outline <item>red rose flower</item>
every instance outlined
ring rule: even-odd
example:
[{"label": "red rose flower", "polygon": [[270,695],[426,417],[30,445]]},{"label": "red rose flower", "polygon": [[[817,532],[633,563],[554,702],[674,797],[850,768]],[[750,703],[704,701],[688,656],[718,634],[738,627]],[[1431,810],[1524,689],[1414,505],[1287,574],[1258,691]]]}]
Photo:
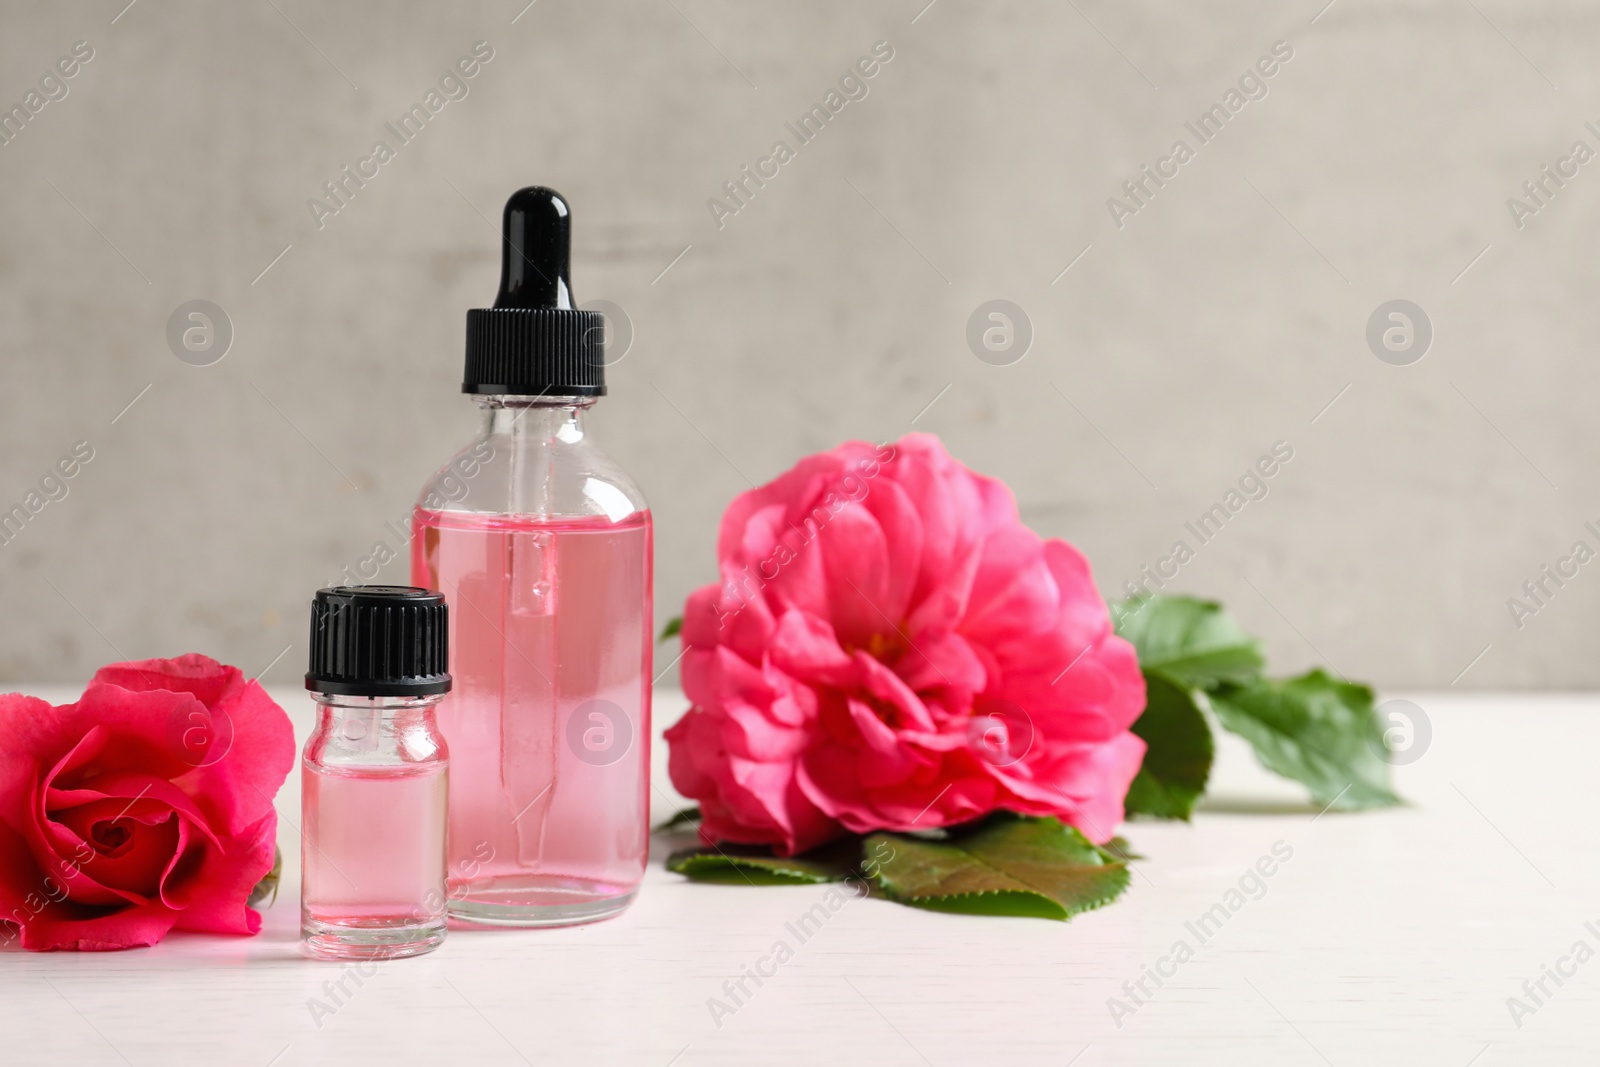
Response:
[{"label": "red rose flower", "polygon": [[949,456],[935,436],[914,433],[890,448],[855,441],[805,459],[769,484],[737,496],[723,516],[718,544],[721,581],[690,594],[683,622],[683,687],[693,707],[668,733],[671,778],[680,792],[701,802],[702,833],[709,840],[769,844],[786,853],[802,852],[849,831],[929,829],[966,821],[998,809],[1060,817],[1097,842],[1108,839],[1123,816],[1123,801],[1146,747],[1129,729],[1145,706],[1145,686],[1133,647],[1117,636],[1084,557],[1066,541],[1040,538],[1021,523],[1013,496],[1001,482],[974,473]]},{"label": "red rose flower", "polygon": [[273,865],[276,828],[273,798],[294,763],[293,729],[283,710],[237,669],[192,653],[177,659],[114,664],[99,670],[78,703],[61,706],[17,694],[0,696],[0,930],[14,923],[26,949],[117,949],[155,944],[172,928],[212,933],[255,934],[262,920],[245,900]]}]

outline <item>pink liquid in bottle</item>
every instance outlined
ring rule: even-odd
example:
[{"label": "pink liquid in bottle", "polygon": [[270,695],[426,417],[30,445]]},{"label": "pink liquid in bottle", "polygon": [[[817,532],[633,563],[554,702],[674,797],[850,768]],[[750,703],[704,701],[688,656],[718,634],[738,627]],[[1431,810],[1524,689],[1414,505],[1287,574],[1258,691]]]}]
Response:
[{"label": "pink liquid in bottle", "polygon": [[628,906],[642,878],[647,858],[652,627],[651,518],[643,509],[613,521],[602,515],[560,518],[419,509],[414,513],[412,579],[442,591],[449,602],[454,688],[439,707],[438,720],[451,752],[448,847],[449,913],[466,921],[503,925],[554,925],[604,918]]},{"label": "pink liquid in bottle", "polygon": [[437,766],[337,772],[304,769],[303,916],[315,923],[344,930],[392,921],[401,926],[443,919],[444,903],[446,773]]}]

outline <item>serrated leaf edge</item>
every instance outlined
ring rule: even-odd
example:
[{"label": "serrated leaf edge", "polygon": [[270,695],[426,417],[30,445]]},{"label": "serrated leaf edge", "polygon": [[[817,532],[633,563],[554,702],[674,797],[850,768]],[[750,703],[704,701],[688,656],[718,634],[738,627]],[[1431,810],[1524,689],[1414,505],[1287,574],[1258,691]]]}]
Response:
[{"label": "serrated leaf edge", "polygon": [[[1131,882],[1131,875],[1125,861],[1117,860],[1089,866],[1112,868],[1123,877],[1115,893],[1095,898],[1076,908],[1063,903],[1019,876],[995,866],[963,847],[959,841],[939,842],[939,844],[960,849],[974,862],[983,866],[1000,876],[1018,883],[1023,889],[993,890],[948,894],[911,894],[897,892],[884,881],[881,868],[871,876],[872,880],[889,898],[903,903],[914,904],[918,901],[951,900],[1006,894],[1028,894],[1041,898],[1065,912],[1059,921],[1066,921],[1082,913],[1105,906],[1119,898]],[[1062,827],[1076,834],[1104,860],[1105,854],[1101,848],[1089,841],[1075,827],[1062,823]]]},{"label": "serrated leaf edge", "polygon": [[[666,869],[692,879],[697,876],[686,868],[699,859],[714,861],[714,866],[753,872],[768,876],[791,878],[798,884],[816,885],[827,884],[844,880],[840,878],[820,877],[813,872],[782,864],[782,857],[763,857],[731,856],[716,850],[694,849],[670,855],[665,863]],[[754,860],[761,860],[766,862],[750,862]]]},{"label": "serrated leaf edge", "polygon": [[1075,907],[1066,905],[1015,876],[986,864],[991,869],[1019,882],[1025,888],[1017,889],[1000,889],[937,895],[900,894],[879,883],[888,898],[910,906],[921,906],[924,901],[955,901],[988,897],[1015,896],[1028,896],[1043,900],[1063,913],[1057,921],[1065,921],[1091,910],[1096,910],[1116,901],[1131,883],[1131,875],[1124,862],[1118,861],[1100,865],[1113,869],[1112,873],[1122,875],[1121,883],[1115,892],[1095,897]]}]

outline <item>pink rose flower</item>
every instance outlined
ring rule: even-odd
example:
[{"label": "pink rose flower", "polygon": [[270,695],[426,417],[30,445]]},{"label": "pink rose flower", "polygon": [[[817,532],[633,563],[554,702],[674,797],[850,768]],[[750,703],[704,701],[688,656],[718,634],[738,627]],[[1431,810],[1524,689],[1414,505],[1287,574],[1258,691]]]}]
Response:
[{"label": "pink rose flower", "polygon": [[682,678],[692,709],[668,731],[671,777],[679,792],[700,802],[706,840],[774,845],[781,853],[803,852],[848,832],[927,829],[959,823],[999,809],[1060,817],[1098,843],[1107,840],[1123,817],[1123,799],[1146,747],[1129,729],[1145,707],[1145,687],[1134,649],[1116,635],[1083,555],[1063,540],[1043,540],[1023,525],[1006,485],[972,472],[949,456],[935,436],[914,433],[892,447],[854,441],[810,457],[769,484],[737,496],[723,516],[718,543],[720,582],[691,593],[684,612]]},{"label": "pink rose flower", "polygon": [[276,823],[272,799],[294,763],[295,747],[290,720],[256,683],[245,681],[240,671],[195,653],[180,658],[108,665],[97,673],[78,703],[58,707],[22,694],[0,695],[0,930],[19,926],[23,948],[101,950],[153,945],[172,929],[252,935],[260,930],[260,915],[246,905],[247,896],[273,865]]}]

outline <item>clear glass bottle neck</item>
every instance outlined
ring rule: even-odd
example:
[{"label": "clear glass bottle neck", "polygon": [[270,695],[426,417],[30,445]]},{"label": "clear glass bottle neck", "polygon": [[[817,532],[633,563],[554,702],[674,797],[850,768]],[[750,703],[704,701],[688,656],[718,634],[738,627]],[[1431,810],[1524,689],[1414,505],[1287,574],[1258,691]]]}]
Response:
[{"label": "clear glass bottle neck", "polygon": [[585,421],[586,410],[594,404],[597,397],[556,396],[532,396],[495,394],[476,397],[484,415],[483,431],[485,436],[507,436],[530,441],[558,439],[568,444],[583,440],[586,432]]},{"label": "clear glass bottle neck", "polygon": [[424,710],[437,706],[443,698],[443,694],[423,696],[364,696],[333,694],[313,690],[310,695],[322,707],[334,712],[359,712],[366,715],[375,711],[388,715]]}]

